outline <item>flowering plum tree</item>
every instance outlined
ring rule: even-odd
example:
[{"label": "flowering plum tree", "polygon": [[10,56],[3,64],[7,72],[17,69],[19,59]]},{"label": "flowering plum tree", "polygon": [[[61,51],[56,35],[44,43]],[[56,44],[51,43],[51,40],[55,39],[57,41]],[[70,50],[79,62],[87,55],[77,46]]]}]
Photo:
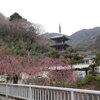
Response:
[{"label": "flowering plum tree", "polygon": [[49,84],[51,85],[62,86],[66,86],[68,84],[73,84],[75,80],[74,73],[73,67],[72,69],[70,65],[69,66],[66,59],[62,56],[58,58],[48,58],[44,59],[45,65],[49,66],[48,67],[49,73]]},{"label": "flowering plum tree", "polygon": [[[31,56],[27,58],[27,57],[11,56],[4,56],[0,57],[0,74],[7,74],[9,76],[13,78],[13,82],[15,83],[19,83],[18,82],[19,77],[22,72],[27,73],[29,75],[35,76],[38,75],[43,72],[48,72],[44,74],[48,74],[44,81],[42,85],[51,85],[52,82],[52,85],[56,85],[56,83],[60,83],[61,86],[64,82],[65,84],[65,79],[68,82],[73,83],[74,79],[73,69],[69,66],[65,58],[63,57],[56,58],[44,57],[31,57]],[[36,78],[38,79],[37,76]],[[64,81],[61,81],[62,80]]]},{"label": "flowering plum tree", "polygon": [[[42,57],[35,58],[31,61],[30,59],[30,63],[31,67],[30,68],[26,67],[28,68],[27,71],[32,74],[35,73],[33,74],[37,73],[36,74],[38,73],[45,72],[46,75],[47,73],[48,77],[44,77],[46,78],[44,79],[42,85],[52,85],[65,86],[65,82],[67,84],[72,83],[70,84],[74,83],[75,79],[74,74],[74,70],[70,67],[72,66],[68,65],[67,60],[62,56],[58,58]],[[38,80],[38,78],[35,79]],[[59,83],[61,84],[58,84]]]},{"label": "flowering plum tree", "polygon": [[22,63],[23,63],[23,57],[9,56],[2,56],[0,59],[0,74],[6,74],[11,77],[13,78],[13,83],[18,83],[18,79],[20,74],[23,70],[24,67]]}]

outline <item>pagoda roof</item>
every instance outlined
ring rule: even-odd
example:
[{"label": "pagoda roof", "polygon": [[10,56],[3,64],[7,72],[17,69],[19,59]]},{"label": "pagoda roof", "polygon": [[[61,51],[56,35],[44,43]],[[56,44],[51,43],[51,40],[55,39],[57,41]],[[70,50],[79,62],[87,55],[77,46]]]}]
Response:
[{"label": "pagoda roof", "polygon": [[65,43],[61,43],[59,44],[54,44],[49,46],[52,47],[57,48],[62,47],[69,47],[69,45]]},{"label": "pagoda roof", "polygon": [[69,40],[69,37],[68,39],[66,35],[58,35],[50,38],[51,40],[60,41],[65,41]]}]

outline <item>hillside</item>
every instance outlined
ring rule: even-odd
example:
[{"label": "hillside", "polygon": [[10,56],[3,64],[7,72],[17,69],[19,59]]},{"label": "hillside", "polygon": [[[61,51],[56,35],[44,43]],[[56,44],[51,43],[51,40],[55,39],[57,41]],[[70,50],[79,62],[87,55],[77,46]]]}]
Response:
[{"label": "hillside", "polygon": [[33,27],[33,24],[25,19],[17,13],[14,13],[14,14],[9,17],[11,18],[7,18],[1,14],[0,17],[0,55],[19,55],[24,56],[28,54],[29,51],[30,53],[30,55],[34,55],[38,56],[39,55],[44,55],[47,51],[48,53],[49,49],[48,45],[50,41],[41,37],[37,34],[37,28],[36,30],[34,25]]},{"label": "hillside", "polygon": [[56,33],[44,33],[46,34],[42,34],[41,36],[47,39],[50,39],[52,37],[57,36],[62,34]]},{"label": "hillside", "polygon": [[100,49],[99,44],[100,46],[100,27],[96,27],[92,29],[84,29],[75,33],[70,36],[70,39],[69,44],[76,48],[84,50],[95,50],[93,49],[99,50]]},{"label": "hillside", "polygon": [[[84,29],[77,32],[76,32],[70,36],[67,37],[71,40],[67,41],[68,44],[72,46],[72,47],[77,49],[80,50],[100,50],[100,45],[99,47],[100,43],[100,27],[96,27],[92,29]],[[62,35],[61,34],[55,33],[45,33],[47,34],[43,34],[42,36],[48,39],[51,37],[58,35]]]}]

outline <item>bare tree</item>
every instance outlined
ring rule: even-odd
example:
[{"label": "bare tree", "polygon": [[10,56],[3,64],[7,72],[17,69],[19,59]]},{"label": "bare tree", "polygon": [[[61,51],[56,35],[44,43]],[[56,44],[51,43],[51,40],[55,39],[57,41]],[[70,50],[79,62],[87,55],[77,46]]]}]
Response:
[{"label": "bare tree", "polygon": [[40,35],[47,32],[44,27],[40,24],[36,23],[33,23],[33,26],[36,30],[36,34]]}]

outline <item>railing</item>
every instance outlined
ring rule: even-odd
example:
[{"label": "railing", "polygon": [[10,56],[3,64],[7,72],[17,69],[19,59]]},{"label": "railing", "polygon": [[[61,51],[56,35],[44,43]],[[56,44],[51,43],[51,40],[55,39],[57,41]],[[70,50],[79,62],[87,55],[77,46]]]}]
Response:
[{"label": "railing", "polygon": [[10,84],[0,84],[0,94],[1,94],[6,96],[6,100],[8,100],[8,96],[13,97],[19,98],[27,100],[100,100],[100,91],[87,90],[79,89],[66,88],[56,87],[44,86],[28,85],[11,84]]}]

